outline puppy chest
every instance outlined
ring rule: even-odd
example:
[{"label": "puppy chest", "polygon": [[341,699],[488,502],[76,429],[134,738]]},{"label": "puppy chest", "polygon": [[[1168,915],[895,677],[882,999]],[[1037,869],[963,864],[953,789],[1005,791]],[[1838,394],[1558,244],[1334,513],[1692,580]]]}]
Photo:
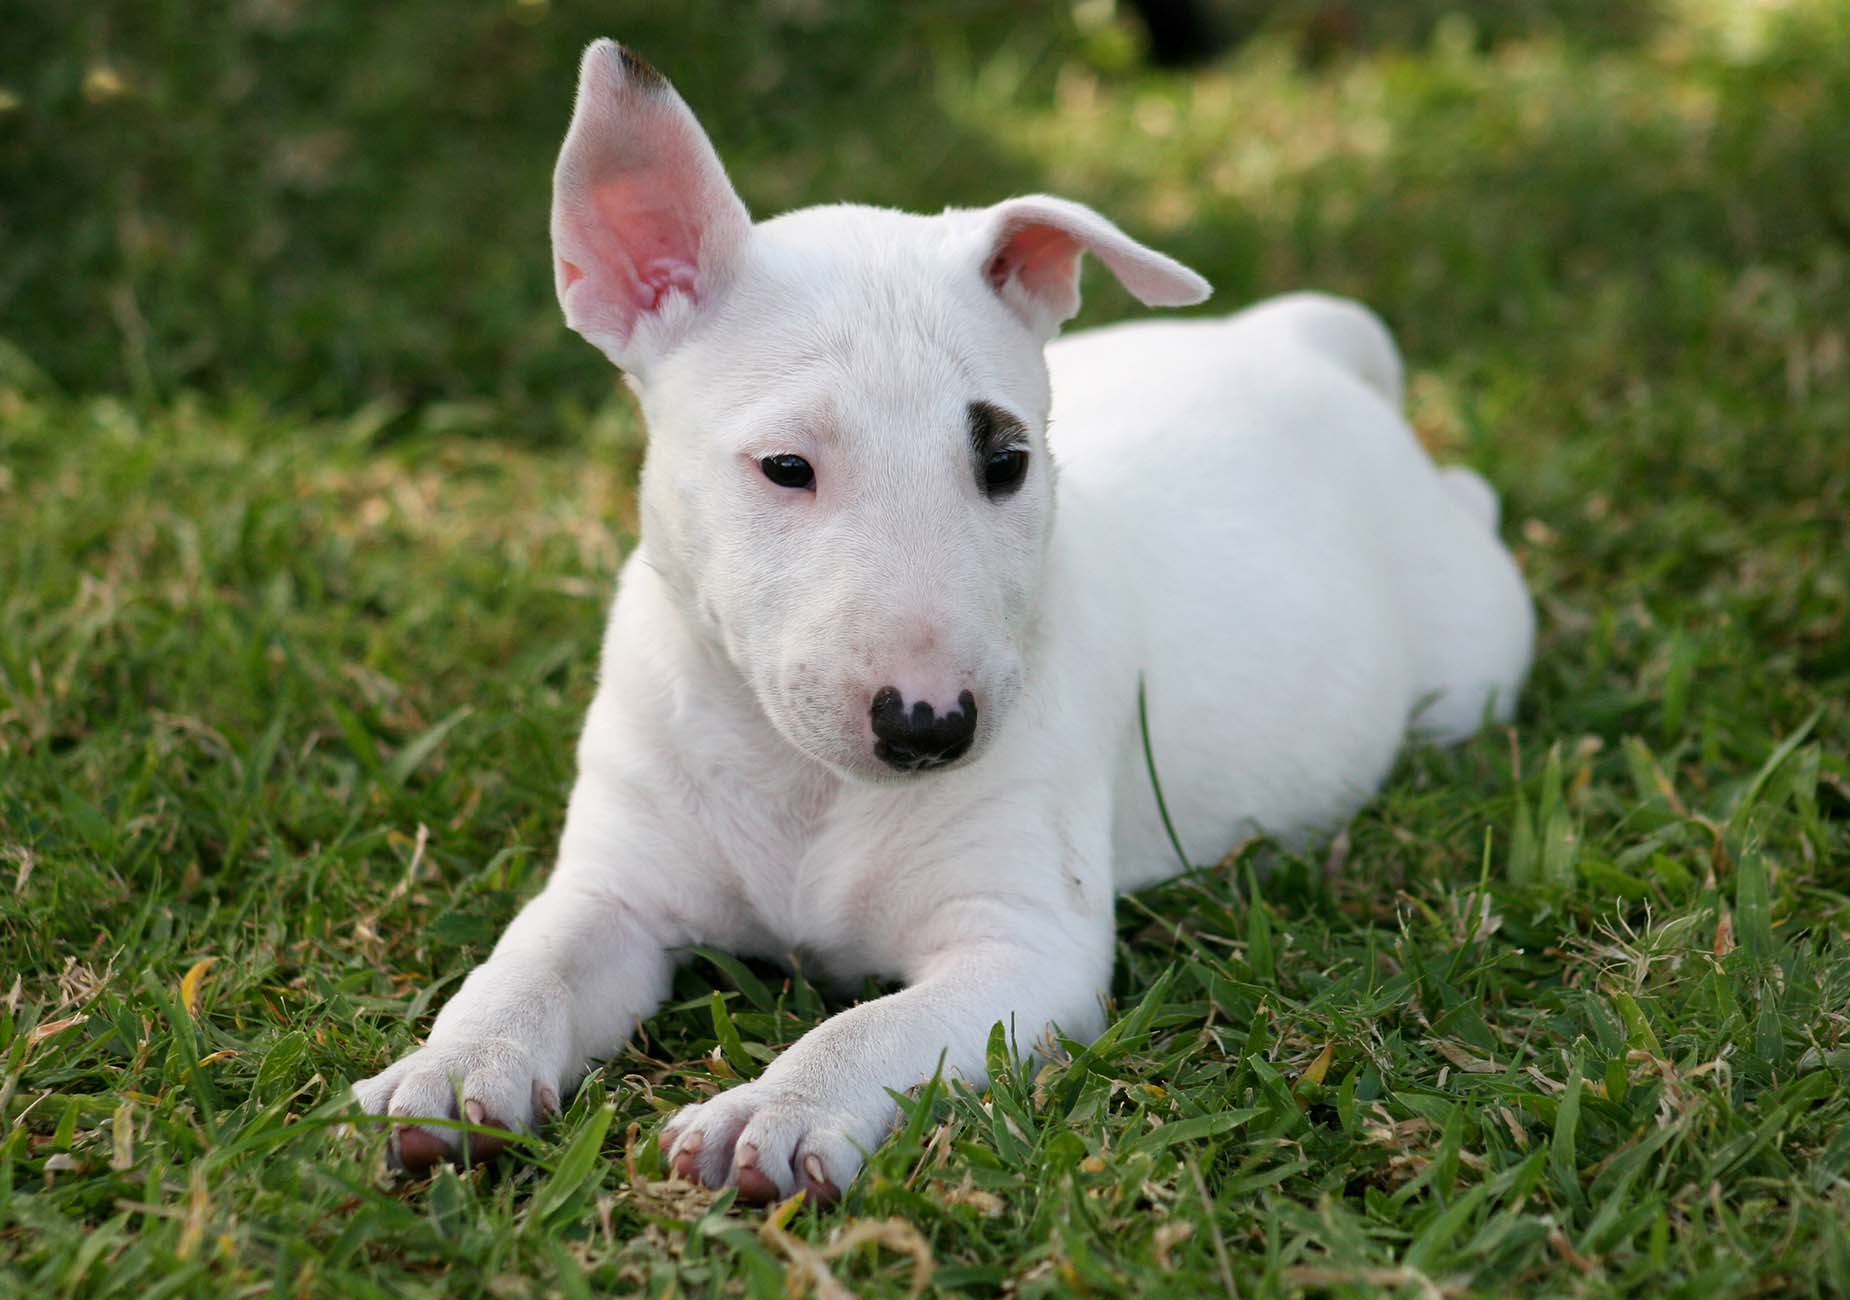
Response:
[{"label": "puppy chest", "polygon": [[883,979],[898,978],[908,953],[907,933],[929,901],[910,897],[896,887],[892,863],[872,854],[843,857],[820,851],[813,841],[803,854],[780,870],[763,873],[750,882],[749,892],[762,936],[763,957],[798,963],[808,973],[830,983],[853,982],[870,976]]}]

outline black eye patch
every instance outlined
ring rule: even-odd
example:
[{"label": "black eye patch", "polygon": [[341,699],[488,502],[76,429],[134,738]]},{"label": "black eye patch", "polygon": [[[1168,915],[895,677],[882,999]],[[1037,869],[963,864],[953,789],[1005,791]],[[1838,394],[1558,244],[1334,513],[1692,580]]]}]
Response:
[{"label": "black eye patch", "polygon": [[1028,432],[1024,423],[1009,413],[987,402],[972,402],[967,409],[967,427],[975,462],[978,486],[991,498],[1007,496],[1020,487],[1025,478],[1029,463]]}]

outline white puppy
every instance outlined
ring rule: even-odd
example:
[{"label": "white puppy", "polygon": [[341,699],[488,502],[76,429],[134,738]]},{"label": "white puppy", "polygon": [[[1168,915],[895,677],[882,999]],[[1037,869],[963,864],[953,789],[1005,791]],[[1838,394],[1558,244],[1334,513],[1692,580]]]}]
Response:
[{"label": "white puppy", "polygon": [[[1400,415],[1401,364],[1381,324],[1356,304],[1300,294],[1221,319],[1116,326],[1046,346],[1077,307],[1081,254],[1091,253],[1144,304],[1181,306],[1207,297],[1205,281],[1076,203],[1040,196],[929,217],[848,205],[805,209],[754,226],[692,114],[662,76],[612,42],[585,52],[574,116],[556,168],[552,225],[557,288],[567,322],[625,371],[651,430],[641,488],[642,540],[621,574],[554,875],[437,1018],[426,1045],[355,1088],[367,1111],[407,1117],[451,1116],[528,1129],[663,1001],[682,948],[708,944],[851,982],[870,975],[904,987],[828,1019],[752,1080],[677,1114],[662,1133],[663,1152],[681,1174],[755,1198],[838,1195],[896,1116],[891,1097],[946,1069],[980,1081],[990,1027],[1002,1021],[1025,1049],[1057,1029],[1082,1041],[1100,1032],[1113,959],[1115,894],[1177,873],[1146,768],[1137,699],[1146,684],[1150,740],[1178,838],[1205,859],[1258,829],[1287,841],[1338,828],[1382,781],[1410,727],[1445,742],[1510,713],[1531,656],[1532,606],[1496,531],[1496,496],[1470,471],[1436,469]],[[396,1151],[413,1168],[449,1155],[455,1131],[401,1126]]]}]

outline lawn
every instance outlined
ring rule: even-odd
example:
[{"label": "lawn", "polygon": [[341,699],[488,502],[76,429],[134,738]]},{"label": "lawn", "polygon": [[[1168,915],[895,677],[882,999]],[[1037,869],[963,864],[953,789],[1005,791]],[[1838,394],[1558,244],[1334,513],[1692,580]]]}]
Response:
[{"label": "lawn", "polygon": [[[1666,0],[1652,8],[1525,0],[1475,22],[1441,3],[1286,3],[1205,68],[1152,71],[1110,0],[1053,9],[997,3],[594,6],[544,0],[198,6],[152,1],[14,12],[0,67],[0,1296],[288,1296],[885,1295],[1850,1295],[1850,152],[1850,10],[1835,0]],[[632,540],[643,431],[605,364],[557,322],[545,249],[547,178],[582,41],[607,31],[633,43],[682,85],[756,212],[843,197],[930,209],[1042,188],[1090,201],[1214,280],[1217,311],[1298,286],[1361,296],[1392,324],[1410,361],[1412,420],[1432,448],[1491,477],[1542,616],[1538,663],[1516,724],[1452,752],[1414,751],[1343,838],[1302,859],[1247,844],[1163,889],[1122,900],[1113,1028],[1037,1073],[995,1048],[992,1086],[931,1089],[838,1207],[755,1211],[663,1179],[653,1135],[673,1107],[753,1074],[827,1010],[803,976],[699,953],[666,1008],[518,1160],[404,1183],[387,1174],[378,1127],[352,1128],[346,1086],[403,1053],[549,866],[614,573]],[[1131,309],[1101,277],[1088,279],[1087,324]]]}]

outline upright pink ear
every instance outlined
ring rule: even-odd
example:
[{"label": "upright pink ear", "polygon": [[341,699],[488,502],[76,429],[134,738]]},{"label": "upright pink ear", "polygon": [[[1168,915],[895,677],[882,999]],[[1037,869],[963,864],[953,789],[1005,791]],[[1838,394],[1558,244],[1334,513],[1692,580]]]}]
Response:
[{"label": "upright pink ear", "polygon": [[568,324],[624,369],[637,370],[669,347],[692,314],[722,288],[750,230],[750,219],[697,120],[667,80],[646,62],[609,40],[597,40],[583,54],[573,118],[555,168],[551,228],[557,292]]},{"label": "upright pink ear", "polygon": [[1056,197],[1037,195],[1006,201],[987,210],[987,258],[983,270],[992,288],[1043,338],[1050,338],[1079,310],[1080,255],[1094,253],[1122,285],[1147,306],[1184,306],[1204,301],[1212,291],[1207,281],[1187,267],[1134,241],[1104,217],[1088,207]]}]

